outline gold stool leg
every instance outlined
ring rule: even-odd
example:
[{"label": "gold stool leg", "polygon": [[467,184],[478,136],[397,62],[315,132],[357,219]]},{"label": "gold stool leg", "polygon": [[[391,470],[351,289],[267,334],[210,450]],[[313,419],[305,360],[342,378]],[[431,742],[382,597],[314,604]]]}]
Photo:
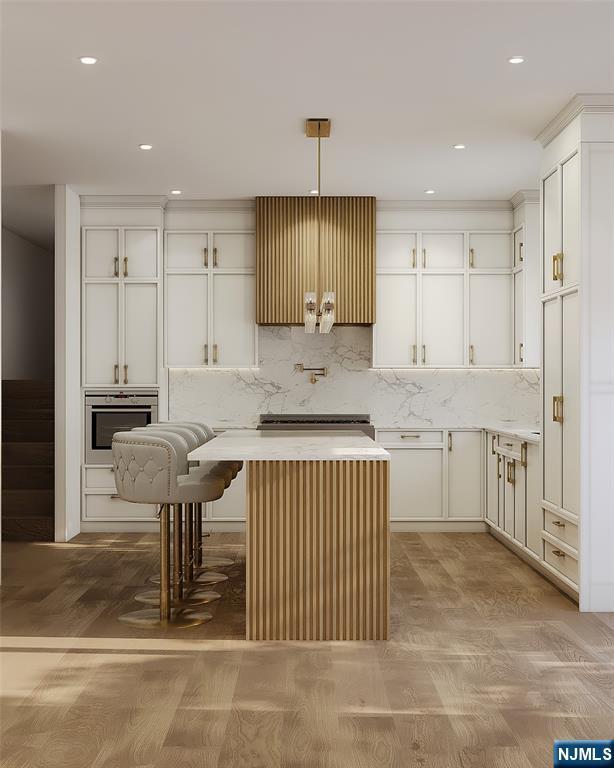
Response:
[{"label": "gold stool leg", "polygon": [[202,540],[202,514],[203,512],[202,503],[195,504],[195,539],[194,543],[195,561],[197,568],[201,568],[203,563]]},{"label": "gold stool leg", "polygon": [[182,530],[183,524],[183,509],[181,504],[173,504],[173,601],[179,602],[183,599],[184,577],[182,570],[183,546],[183,534]]},{"label": "gold stool leg", "polygon": [[190,503],[185,506],[185,538],[183,555],[184,557],[184,575],[186,583],[190,583],[193,579],[194,574],[193,545],[193,540],[194,530],[193,525],[194,515],[193,513],[194,505]]}]

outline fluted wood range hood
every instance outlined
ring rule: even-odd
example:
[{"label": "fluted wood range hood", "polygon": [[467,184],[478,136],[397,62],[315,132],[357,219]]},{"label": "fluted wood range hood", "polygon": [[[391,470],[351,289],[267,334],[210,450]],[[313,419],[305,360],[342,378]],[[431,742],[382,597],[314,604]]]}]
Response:
[{"label": "fluted wood range hood", "polygon": [[331,123],[328,118],[308,118],[305,124],[305,135],[317,142],[317,187],[309,197],[256,197],[257,281],[257,323],[262,324],[305,324],[306,332],[314,333],[317,319],[320,319],[320,332],[328,333],[333,323],[367,325],[375,323],[375,198],[359,196],[322,196],[321,155],[320,148],[321,140],[330,137]]}]

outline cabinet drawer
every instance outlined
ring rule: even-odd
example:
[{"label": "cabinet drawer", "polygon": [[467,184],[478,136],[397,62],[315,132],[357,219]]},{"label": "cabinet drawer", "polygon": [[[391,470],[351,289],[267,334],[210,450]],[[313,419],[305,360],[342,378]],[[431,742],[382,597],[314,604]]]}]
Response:
[{"label": "cabinet drawer", "polygon": [[575,524],[547,510],[544,510],[544,530],[550,534],[556,537],[568,545],[576,549],[578,548],[578,530]]},{"label": "cabinet drawer", "polygon": [[443,431],[430,431],[409,429],[400,431],[386,430],[377,430],[377,441],[384,444],[403,446],[408,448],[413,447],[422,447],[426,445],[441,445],[443,442]]},{"label": "cabinet drawer", "polygon": [[153,505],[132,503],[125,501],[114,495],[108,494],[90,494],[84,496],[83,513],[83,520],[105,521],[152,520],[157,520],[157,507]]},{"label": "cabinet drawer", "polygon": [[116,487],[113,468],[109,467],[89,467],[84,469],[84,487],[86,490],[93,489],[106,489],[115,491]]},{"label": "cabinet drawer", "polygon": [[505,453],[514,455],[515,458],[520,458],[523,441],[516,438],[509,437],[504,435],[498,435],[498,447]]},{"label": "cabinet drawer", "polygon": [[569,579],[576,584],[578,583],[578,560],[566,553],[548,541],[544,540],[544,561],[550,565]]}]

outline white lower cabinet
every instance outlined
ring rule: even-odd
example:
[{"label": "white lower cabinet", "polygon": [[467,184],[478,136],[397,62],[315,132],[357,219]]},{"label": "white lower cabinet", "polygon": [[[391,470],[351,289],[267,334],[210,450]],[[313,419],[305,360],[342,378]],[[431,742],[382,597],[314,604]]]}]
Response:
[{"label": "white lower cabinet", "polygon": [[82,521],[100,523],[134,522],[157,521],[157,514],[158,510],[156,505],[131,503],[123,500],[118,496],[114,476],[113,468],[109,465],[83,466]]},{"label": "white lower cabinet", "polygon": [[500,468],[501,459],[496,450],[497,435],[488,431],[486,434],[486,519],[496,526],[499,526],[499,490]]},{"label": "white lower cabinet", "polygon": [[542,557],[541,531],[542,527],[542,509],[540,501],[541,475],[541,465],[539,445],[527,442],[526,453],[525,481],[526,491],[526,546],[535,556]]},{"label": "white lower cabinet", "polygon": [[448,431],[448,518],[480,519],[482,514],[482,433],[473,431]]},{"label": "white lower cabinet", "polygon": [[246,489],[247,468],[244,464],[243,468],[225,491],[223,496],[218,500],[207,504],[208,512],[207,516],[213,520],[234,520],[241,521],[246,519],[246,506],[247,502]]},{"label": "white lower cabinet", "polygon": [[390,513],[391,519],[441,519],[443,515],[443,447],[428,448],[390,449]]}]

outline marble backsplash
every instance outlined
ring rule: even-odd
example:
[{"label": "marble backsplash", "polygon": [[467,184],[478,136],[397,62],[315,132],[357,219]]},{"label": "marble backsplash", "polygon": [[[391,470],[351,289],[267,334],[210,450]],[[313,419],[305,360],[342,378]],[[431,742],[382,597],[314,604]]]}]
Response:
[{"label": "marble backsplash", "polygon": [[[537,424],[539,419],[539,372],[534,369],[497,369],[371,370],[371,328],[339,325],[328,335],[306,335],[301,327],[259,327],[259,368],[212,370],[175,368],[169,370],[169,418],[177,420],[201,420],[216,426],[256,426],[260,413],[369,413],[374,424],[379,427],[469,427],[510,420],[528,425]],[[294,364],[300,362],[307,367],[328,367],[328,376],[311,385],[308,373],[295,372]]]}]

